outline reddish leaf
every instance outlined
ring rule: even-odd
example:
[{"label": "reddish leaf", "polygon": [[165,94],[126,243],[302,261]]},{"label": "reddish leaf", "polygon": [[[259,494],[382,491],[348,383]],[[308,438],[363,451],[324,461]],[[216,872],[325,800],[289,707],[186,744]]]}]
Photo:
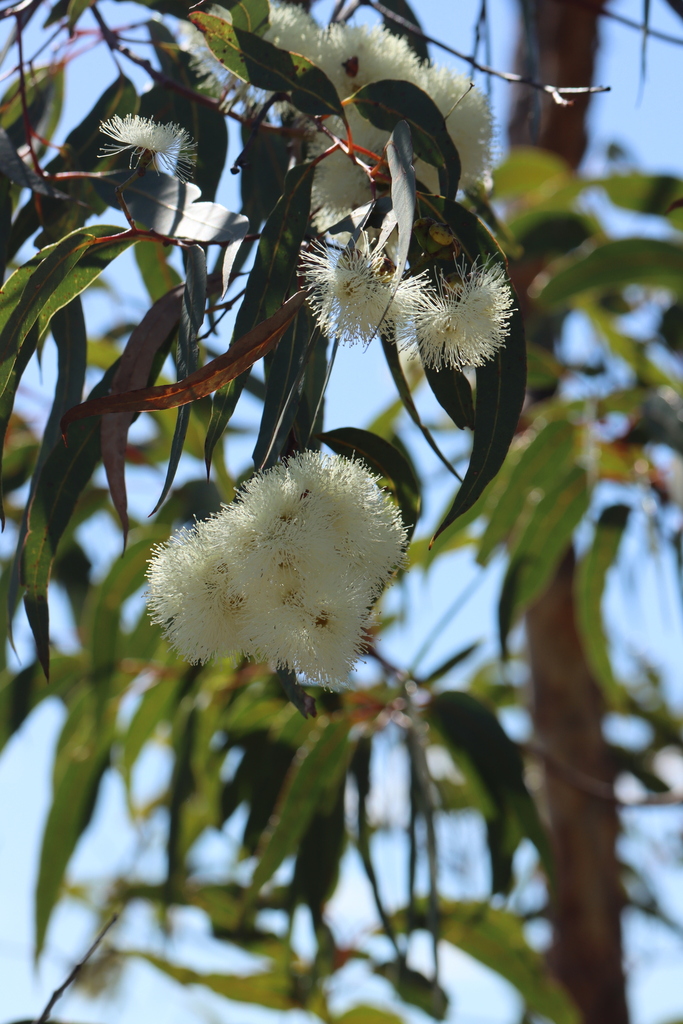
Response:
[{"label": "reddish leaf", "polygon": [[178,407],[207,396],[238,376],[274,347],[306,298],[306,292],[301,290],[285,302],[277,312],[237,340],[226,353],[210,362],[184,379],[173,384],[130,391],[121,395],[111,395],[75,406],[65,414],[61,422],[62,433],[65,438],[67,428],[72,422],[92,416],[115,412],[163,410]]},{"label": "reddish leaf", "polygon": [[[185,285],[181,284],[167,292],[148,311],[139,325],[132,331],[112,383],[111,396],[143,388],[147,383],[156,352],[179,322]],[[125,477],[125,455],[128,432],[135,416],[135,412],[120,412],[103,415],[101,423],[101,452],[113,502],[122,524],[125,544],[129,526]]]}]

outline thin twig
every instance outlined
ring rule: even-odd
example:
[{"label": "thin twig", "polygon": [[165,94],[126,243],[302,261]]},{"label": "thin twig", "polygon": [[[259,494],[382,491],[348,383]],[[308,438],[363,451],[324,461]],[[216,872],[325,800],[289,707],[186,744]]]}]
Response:
[{"label": "thin twig", "polygon": [[24,132],[35,172],[42,176],[43,172],[34,149],[33,140],[33,130],[29,118],[23,55],[22,24],[21,16],[17,15],[16,38],[18,54],[19,88],[21,103]]},{"label": "thin twig", "polygon": [[589,795],[624,808],[675,805],[683,804],[683,792],[675,791],[651,795],[631,801],[623,801],[617,797],[613,785],[588,775],[562,760],[538,743],[531,743],[526,745],[526,749],[531,753],[540,757],[544,762],[548,770],[575,788]]},{"label": "thin twig", "polygon": [[109,921],[102,929],[99,933],[91,946],[81,960],[76,964],[67,978],[61,986],[55,990],[40,1017],[35,1020],[32,1024],[46,1024],[54,1006],[68,988],[75,980],[84,966],[97,949],[111,928],[118,919],[119,915],[116,912]]},{"label": "thin twig", "polygon": [[525,85],[543,92],[550,96],[557,105],[566,107],[572,105],[573,101],[564,98],[565,94],[592,94],[610,91],[610,86],[558,87],[539,82],[529,77],[510,72],[503,72],[481,63],[466,54],[454,49],[435,38],[428,35],[407,19],[393,12],[378,0],[364,0],[365,5],[369,6],[388,19],[401,26],[426,42],[433,44],[470,64],[475,69],[512,83]]},{"label": "thin twig", "polygon": [[608,18],[626,26],[637,30],[648,36],[683,47],[683,37],[677,37],[661,31],[612,11],[604,7],[597,9],[590,0],[558,0],[558,2],[567,3],[591,11],[599,16]]},{"label": "thin twig", "polygon": [[276,103],[288,98],[285,94],[275,92],[262,105],[253,122],[250,134],[244,145],[242,150],[235,160],[231,168],[231,174],[238,174],[241,168],[247,166],[245,158],[249,150],[255,142],[261,125],[268,113],[271,107]]}]

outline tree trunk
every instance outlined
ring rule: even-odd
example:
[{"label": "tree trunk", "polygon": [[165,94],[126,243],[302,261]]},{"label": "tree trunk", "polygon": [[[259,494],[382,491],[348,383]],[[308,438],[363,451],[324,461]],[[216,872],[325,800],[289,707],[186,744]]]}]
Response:
[{"label": "tree trunk", "polygon": [[622,899],[615,845],[619,824],[614,803],[589,795],[553,771],[553,762],[567,765],[592,778],[611,784],[615,774],[601,731],[602,696],[586,665],[575,623],[573,597],[574,555],[569,551],[546,594],[528,610],[526,622],[532,683],[532,713],[539,746],[552,754],[552,761],[545,762],[544,795],[556,870],[556,888],[553,904],[554,941],[548,960],[553,971],[571,993],[582,1012],[585,1024],[627,1024],[628,1015],[625,998],[620,926]]},{"label": "tree trunk", "polygon": [[[623,968],[620,917],[623,902],[615,844],[620,826],[615,803],[588,794],[552,770],[552,761],[544,762],[544,794],[547,820],[556,864],[556,888],[552,898],[553,944],[548,958],[552,970],[566,986],[582,1013],[584,1024],[628,1024]],[[587,667],[576,626],[573,602],[574,553],[569,550],[547,592],[529,609],[526,620],[531,676],[531,709],[537,741],[559,763],[576,772],[610,784],[615,773],[601,729],[603,710],[601,694]],[[544,84],[576,86],[592,84],[598,39],[598,12],[603,0],[590,0],[585,7],[558,0],[536,0],[538,55],[536,75]],[[509,124],[510,144],[537,145],[563,156],[574,169],[580,164],[587,143],[585,120],[590,97],[578,97],[571,107],[560,107],[546,96],[520,86]],[[530,69],[525,48],[527,35],[522,28],[517,55],[517,72],[529,75]],[[523,263],[516,283],[524,305],[533,304],[527,295]],[[538,135],[533,139],[534,105],[540,100]]]}]

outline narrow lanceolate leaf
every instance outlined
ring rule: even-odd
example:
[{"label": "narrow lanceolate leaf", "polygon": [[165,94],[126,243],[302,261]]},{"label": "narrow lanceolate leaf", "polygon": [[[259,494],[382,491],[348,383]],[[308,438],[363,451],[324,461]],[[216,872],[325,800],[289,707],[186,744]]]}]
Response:
[{"label": "narrow lanceolate leaf", "polygon": [[327,796],[335,792],[341,775],[345,770],[352,751],[348,738],[350,723],[347,719],[335,720],[321,719],[297,753],[285,780],[276,809],[256,851],[259,858],[247,896],[247,903],[253,902],[261,888],[271,877],[285,858],[296,851],[298,844],[315,812],[322,806]]},{"label": "narrow lanceolate leaf", "polygon": [[438,368],[425,366],[424,370],[426,379],[431,390],[438,402],[451,419],[455,425],[461,429],[468,428],[474,431],[475,425],[475,415],[472,391],[469,381],[463,372],[451,367]]},{"label": "narrow lanceolate leaf", "polygon": [[409,386],[402,369],[397,346],[380,332],[380,336],[384,354],[395,385],[405,409],[413,422],[418,428],[431,448],[450,473],[460,480],[459,476],[449,461],[441,451],[428,428],[422,422],[412,397]]},{"label": "narrow lanceolate leaf", "polygon": [[[471,507],[501,467],[517,427],[525,395],[526,381],[526,346],[521,314],[516,303],[510,322],[510,332],[505,344],[494,357],[476,371],[477,383],[473,445],[466,476],[451,508],[435,534],[434,540],[461,515]],[[425,216],[434,216],[451,228],[471,262],[495,262],[506,268],[504,256],[491,235],[481,221],[459,204],[442,197],[421,195],[420,202]]]},{"label": "narrow lanceolate leaf", "polygon": [[14,183],[44,195],[59,199],[70,199],[66,194],[53,187],[51,183],[39,175],[20,158],[12,142],[4,128],[0,125],[0,171]]},{"label": "narrow lanceolate leaf", "polygon": [[252,975],[234,975],[223,973],[201,973],[186,967],[182,967],[143,951],[133,951],[127,954],[141,958],[183,985],[201,985],[213,992],[238,1002],[257,1003],[261,1006],[277,1010],[292,1009],[300,1005],[292,993],[290,976],[282,970]]},{"label": "narrow lanceolate leaf", "polygon": [[[183,183],[168,175],[150,173],[127,186],[124,197],[132,217],[148,228],[170,237],[185,238],[198,242],[229,243],[243,239],[248,230],[248,218],[229,210],[220,204],[208,202],[198,202],[201,192],[197,186],[191,183]],[[131,175],[126,170],[91,179],[93,186],[103,200],[116,209],[121,208],[114,189]]]},{"label": "narrow lanceolate leaf", "polygon": [[147,388],[90,400],[71,409],[62,419],[62,433],[66,434],[68,427],[75,421],[112,412],[161,410],[178,407],[207,396],[251,367],[253,363],[273,348],[305,300],[306,293],[301,290],[285,303],[278,312],[255,328],[232,345],[227,353],[213,360],[183,380],[170,385]]},{"label": "narrow lanceolate leaf", "polygon": [[[299,253],[308,223],[314,169],[311,163],[293,166],[286,175],[282,194],[264,225],[252,269],[249,276],[244,297],[236,318],[233,338],[238,338],[275,313],[291,290],[299,257]],[[205,459],[208,472],[215,446],[220,439],[235,408],[247,377],[238,377],[233,383],[216,394],[212,404],[212,412],[205,443]]]},{"label": "narrow lanceolate leaf", "polygon": [[119,229],[101,225],[91,229],[75,231],[56,245],[44,251],[12,275],[1,292],[3,300],[0,315],[0,443],[3,442],[13,405],[17,386],[41,336],[48,327],[51,317],[85,289],[105,268],[110,261],[132,244],[132,238],[98,244],[96,239],[119,233]]},{"label": "narrow lanceolate leaf", "polygon": [[387,480],[401,511],[405,527],[412,535],[420,510],[420,491],[418,482],[410,464],[403,454],[386,440],[368,431],[352,427],[347,427],[320,434],[319,439],[338,454],[353,458],[360,458],[371,472],[379,474]]},{"label": "narrow lanceolate leaf", "polygon": [[501,825],[508,817],[517,825],[511,832],[513,840],[507,852],[510,859],[521,836],[526,835],[536,846],[547,870],[552,876],[552,867],[548,844],[533,801],[524,783],[524,766],[517,746],[510,740],[494,714],[483,704],[467,693],[449,691],[440,694],[430,704],[428,716],[444,738],[456,757],[463,753],[476,771],[489,796]]},{"label": "narrow lanceolate leaf", "polygon": [[538,301],[548,306],[566,303],[580,294],[637,284],[666,288],[679,295],[683,295],[683,247],[664,240],[649,238],[631,238],[608,242],[599,246],[586,256],[575,261],[557,271],[538,294]]},{"label": "narrow lanceolate leaf", "polygon": [[587,510],[590,498],[585,470],[574,465],[556,481],[556,487],[549,490],[537,505],[511,555],[510,563],[503,586],[499,610],[500,639],[502,652],[506,654],[507,634],[516,617],[541,593],[552,577],[571,540],[573,532]]},{"label": "narrow lanceolate leaf", "polygon": [[361,88],[352,96],[350,101],[361,115],[376,127],[391,132],[401,120],[407,122],[411,131],[415,156],[440,169],[440,186],[447,198],[454,199],[457,192],[461,169],[458,152],[446,128],[444,117],[432,99],[419,87],[409,82],[389,79],[371,83]]},{"label": "narrow lanceolate leaf", "polygon": [[[69,447],[59,444],[54,447],[43,468],[29,512],[27,537],[22,556],[20,582],[25,588],[24,603],[35,641],[39,659],[47,677],[49,677],[49,616],[47,598],[48,585],[58,543],[68,524],[79,497],[89,481],[100,457],[99,421],[93,421],[72,427],[68,434]],[[117,368],[115,363],[91,393],[92,398],[107,392]]]},{"label": "narrow lanceolate leaf", "polygon": [[[206,298],[206,283],[207,277],[205,252],[199,245],[193,245],[187,251],[187,276],[183,298],[178,336],[177,355],[177,369],[179,377],[187,379],[196,371],[198,362],[198,336],[204,317]],[[188,403],[179,408],[164,485],[160,496],[152,514],[156,512],[165,499],[172,485],[182,452],[189,423],[190,407]]]},{"label": "narrow lanceolate leaf", "polygon": [[194,13],[189,17],[199,30],[204,34],[207,44],[219,61],[241,80],[268,91],[288,93],[294,105],[304,113],[312,115],[324,115],[335,114],[344,118],[343,108],[334,87],[322,70],[300,55],[282,50],[252,33],[242,30],[211,14]]},{"label": "narrow lanceolate leaf", "polygon": [[395,295],[406,268],[415,216],[416,191],[415,174],[413,163],[413,149],[410,129],[406,121],[401,120],[397,124],[387,144],[386,150],[391,179],[392,218],[396,221],[398,232],[398,244],[396,258],[395,283],[392,291]]},{"label": "narrow lanceolate leaf", "polygon": [[[131,334],[112,382],[111,394],[115,395],[143,388],[147,384],[155,356],[177,326],[180,319],[185,285],[179,285],[171,290],[154,304]],[[128,530],[127,498],[125,480],[125,456],[128,432],[135,416],[135,412],[121,412],[104,415],[101,422],[101,452],[113,503],[121,521],[125,540]],[[72,402],[67,408],[74,407]]]},{"label": "narrow lanceolate leaf", "polygon": [[505,540],[517,524],[532,491],[543,493],[554,488],[554,480],[564,473],[564,468],[572,453],[575,430],[567,420],[558,420],[550,423],[539,432],[524,452],[510,475],[504,498],[493,506],[486,528],[480,541],[477,561],[483,565],[487,563],[497,546]]},{"label": "narrow lanceolate leaf", "polygon": [[11,635],[11,625],[18,601],[21,559],[28,528],[29,513],[44,465],[56,444],[61,443],[59,428],[61,418],[65,411],[81,398],[84,384],[87,358],[87,340],[81,300],[77,297],[53,317],[51,326],[58,353],[58,372],[53,403],[43,434],[19,531],[15,556],[11,571],[7,602],[8,610],[8,623]]},{"label": "narrow lanceolate leaf", "polygon": [[43,836],[36,890],[35,912],[36,916],[36,957],[42,950],[51,914],[58,899],[68,863],[78,840],[90,821],[94,807],[101,778],[109,762],[110,745],[113,737],[112,725],[108,724],[101,730],[96,729],[93,702],[89,692],[84,692],[74,705],[63,729],[55,762],[53,797]]},{"label": "narrow lanceolate leaf", "polygon": [[577,621],[586,659],[598,683],[603,687],[606,696],[612,703],[619,693],[619,687],[612,670],[604,628],[602,612],[602,599],[608,570],[615,561],[621,539],[627,522],[630,509],[626,506],[616,505],[605,509],[598,520],[592,545],[578,564],[574,589],[574,593]]},{"label": "narrow lanceolate leaf", "polygon": [[274,463],[280,455],[295,418],[303,381],[303,370],[312,350],[309,343],[313,332],[311,318],[305,305],[298,312],[278,346],[269,369],[260,428],[252,457],[256,468],[263,468]]}]

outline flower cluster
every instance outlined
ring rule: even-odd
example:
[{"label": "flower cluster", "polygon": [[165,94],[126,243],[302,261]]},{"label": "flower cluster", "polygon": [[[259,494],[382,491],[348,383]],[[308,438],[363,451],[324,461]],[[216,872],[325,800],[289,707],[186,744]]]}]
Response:
[{"label": "flower cluster", "polygon": [[318,241],[302,257],[302,269],[306,283],[311,290],[309,301],[321,331],[346,343],[369,343],[380,326],[394,337],[398,346],[430,368],[480,366],[493,357],[506,342],[513,306],[513,295],[500,265],[479,266],[475,263],[468,271],[462,260],[449,278],[439,277],[437,288],[431,286],[425,273],[401,280],[395,287],[393,266],[380,251],[371,249],[367,239],[361,235],[360,246],[334,249]]},{"label": "flower cluster", "polygon": [[[385,79],[401,79],[418,86],[431,97],[445,118],[447,129],[459,153],[462,167],[461,186],[466,189],[481,181],[490,169],[492,138],[492,119],[486,98],[467,76],[419,59],[405,40],[380,25],[372,27],[336,23],[323,29],[299,6],[283,3],[271,5],[270,26],[266,37],[279,47],[302,54],[324,70],[343,100],[367,84]],[[369,201],[371,194],[367,177],[361,168],[352,164],[344,154],[337,152],[319,163],[314,180],[313,205],[316,209],[316,227],[323,230],[344,217],[351,210]],[[347,112],[355,144],[380,155],[390,135],[361,117],[351,105]],[[438,176],[435,168],[417,159],[415,166],[418,179],[429,189],[438,192]],[[328,139],[314,135],[308,141],[312,156],[328,146]],[[343,136],[344,130],[340,120],[331,117],[327,122],[329,128]]]},{"label": "flower cluster", "polygon": [[334,689],[342,686],[365,644],[370,608],[397,567],[401,564],[407,537],[397,510],[376,484],[376,479],[357,462],[307,451],[248,480],[235,501],[214,516],[176,534],[170,541],[157,547],[148,567],[148,605],[152,620],[161,624],[170,643],[185,660],[195,663],[242,653],[304,674],[311,681]]},{"label": "flower cluster", "polygon": [[191,175],[196,155],[196,144],[186,130],[176,123],[160,124],[150,118],[129,114],[123,119],[117,115],[100,124],[100,131],[116,141],[102,146],[99,157],[105,158],[131,149],[130,164],[131,168],[140,161],[145,161],[158,172],[162,170],[186,183]]}]

